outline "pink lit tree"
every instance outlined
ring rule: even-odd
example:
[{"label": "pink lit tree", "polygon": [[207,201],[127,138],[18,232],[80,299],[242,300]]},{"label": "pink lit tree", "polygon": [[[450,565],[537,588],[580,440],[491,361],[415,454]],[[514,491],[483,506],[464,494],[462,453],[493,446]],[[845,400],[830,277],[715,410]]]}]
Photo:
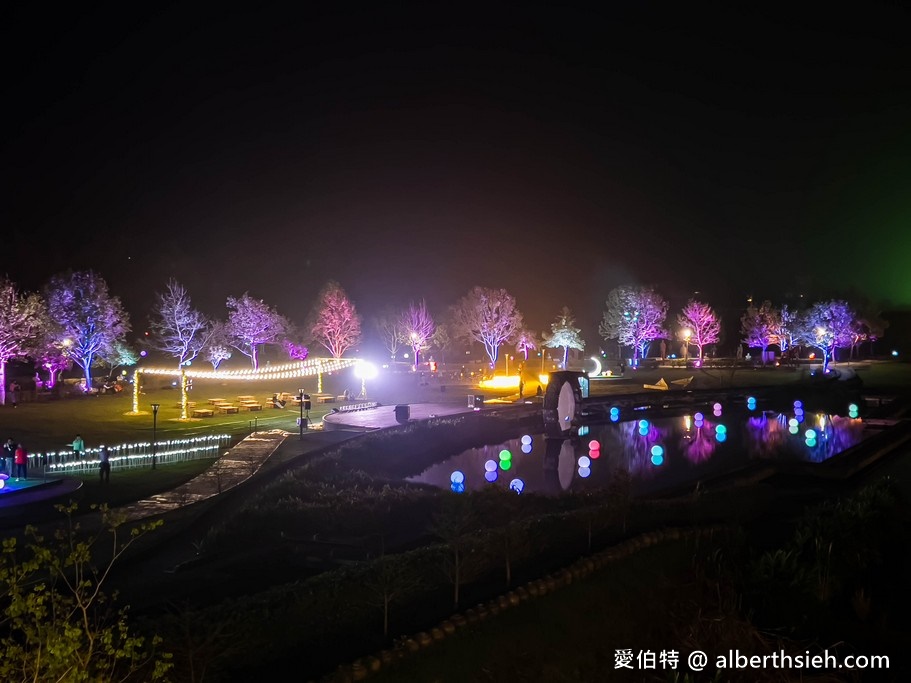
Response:
[{"label": "pink lit tree", "polygon": [[823,371],[828,372],[829,363],[835,360],[837,349],[851,346],[856,316],[849,304],[843,300],[832,300],[814,303],[799,319],[797,326],[797,335],[803,344],[819,349],[823,354]]},{"label": "pink lit tree", "polygon": [[500,346],[513,339],[523,327],[523,317],[516,305],[515,298],[504,289],[493,289],[474,287],[470,292],[459,300],[452,309],[452,321],[454,331],[459,338],[481,342],[491,362],[491,367],[495,367]]},{"label": "pink lit tree", "polygon": [[37,348],[48,325],[47,315],[44,302],[38,294],[27,294],[20,292],[17,286],[6,277],[0,280],[0,403],[6,403],[6,366],[9,360],[27,355]]},{"label": "pink lit tree", "polygon": [[720,320],[711,306],[706,303],[690,299],[677,318],[677,323],[684,330],[691,330],[689,335],[683,334],[685,344],[695,344],[699,349],[699,359],[704,358],[704,346],[718,343],[720,336]]},{"label": "pink lit tree", "polygon": [[106,281],[99,275],[90,270],[73,272],[52,277],[46,288],[46,296],[50,317],[58,327],[62,343],[68,357],[83,370],[86,392],[92,389],[91,370],[97,359],[109,353],[117,341],[122,341],[130,329],[129,318],[118,297],[111,295]]},{"label": "pink lit tree", "polygon": [[220,321],[213,321],[211,334],[204,351],[205,359],[213,365],[213,370],[217,370],[220,364],[224,361],[229,359],[233,356],[228,340],[226,326],[224,322]]},{"label": "pink lit tree", "polygon": [[429,343],[435,333],[436,327],[434,320],[427,309],[425,301],[423,300],[418,304],[411,303],[401,314],[398,325],[405,343],[409,345],[413,351],[414,369],[417,370],[419,363],[420,352],[429,347]]},{"label": "pink lit tree", "polygon": [[528,352],[536,350],[538,347],[538,341],[536,332],[524,328],[517,333],[515,349],[517,353],[521,353],[527,362],[528,357]]},{"label": "pink lit tree", "polygon": [[59,375],[63,370],[67,370],[72,366],[72,362],[68,357],[62,342],[58,334],[52,332],[46,335],[40,344],[37,353],[37,358],[41,367],[47,370],[49,378],[45,386],[48,390],[56,386]]},{"label": "pink lit tree", "polygon": [[549,348],[563,348],[564,352],[561,368],[566,369],[568,360],[568,352],[570,348],[584,350],[585,343],[581,336],[581,329],[575,327],[575,320],[569,308],[565,306],[551,325],[551,334],[545,334],[543,345]]},{"label": "pink lit tree", "polygon": [[765,300],[758,308],[751,303],[741,318],[741,326],[742,342],[750,348],[761,348],[761,359],[764,364],[767,359],[767,350],[770,345],[777,342],[781,326],[781,318],[780,311],[772,305],[770,301]]},{"label": "pink lit tree", "polygon": [[258,351],[260,345],[276,343],[285,333],[289,326],[287,320],[274,309],[260,300],[252,298],[246,293],[240,298],[231,297],[227,298],[228,317],[226,328],[227,337],[231,346],[250,358],[253,369],[258,369]]},{"label": "pink lit tree", "polygon": [[318,297],[313,316],[315,321],[311,328],[312,337],[328,350],[333,358],[341,358],[347,350],[359,342],[361,335],[361,321],[354,305],[337,282],[329,281],[323,288]]},{"label": "pink lit tree", "polygon": [[634,364],[645,355],[648,347],[653,340],[667,337],[667,333],[663,326],[667,314],[668,304],[654,289],[646,287],[622,286],[611,291],[608,295],[602,321],[599,326],[599,333],[606,339],[615,339],[622,345],[633,348]]}]

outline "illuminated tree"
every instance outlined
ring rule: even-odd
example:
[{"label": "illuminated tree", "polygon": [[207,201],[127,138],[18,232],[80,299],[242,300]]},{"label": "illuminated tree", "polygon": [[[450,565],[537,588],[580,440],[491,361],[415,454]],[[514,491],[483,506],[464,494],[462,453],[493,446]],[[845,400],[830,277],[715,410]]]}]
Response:
[{"label": "illuminated tree", "polygon": [[667,337],[667,333],[663,326],[667,313],[668,303],[652,288],[628,286],[621,286],[611,291],[608,296],[602,321],[599,326],[599,332],[606,339],[615,339],[622,345],[632,347],[635,362],[645,354],[650,343],[656,339]]},{"label": "illuminated tree", "polygon": [[536,332],[524,328],[517,333],[515,346],[517,353],[521,353],[527,362],[528,357],[528,352],[538,349],[538,341]]},{"label": "illuminated tree", "polygon": [[444,364],[444,351],[450,347],[452,340],[448,325],[444,324],[438,324],[435,332],[430,341],[431,347],[437,349],[440,355],[440,362]]},{"label": "illuminated tree", "polygon": [[814,303],[800,318],[797,325],[797,336],[805,345],[815,347],[823,353],[823,371],[827,372],[830,361],[834,361],[837,349],[851,346],[854,333],[855,313],[845,300],[831,300]]},{"label": "illuminated tree", "polygon": [[856,346],[866,341],[870,343],[870,355],[873,355],[873,343],[882,337],[889,326],[889,322],[882,318],[879,312],[868,308],[859,312],[853,327],[854,331],[851,347],[851,357],[854,357]]},{"label": "illuminated tree", "polygon": [[411,303],[408,308],[403,311],[399,320],[399,325],[404,341],[412,348],[414,359],[414,368],[417,369],[419,364],[419,355],[422,350],[427,348],[436,328],[435,322],[426,307],[426,303],[422,300],[418,305]]},{"label": "illuminated tree", "polygon": [[306,359],[309,354],[309,349],[301,340],[286,339],[282,340],[282,346],[291,360],[297,360],[301,361]]},{"label": "illuminated tree", "polygon": [[57,385],[59,373],[71,367],[72,362],[67,355],[60,335],[54,328],[49,328],[39,344],[36,354],[39,364],[48,371],[49,377],[46,388],[50,389]]},{"label": "illuminated tree", "polygon": [[325,347],[333,358],[341,358],[347,350],[359,342],[361,334],[361,323],[355,307],[339,284],[330,280],[323,288],[318,297],[314,315],[315,322],[311,328],[312,337]]},{"label": "illuminated tree", "polygon": [[24,294],[19,291],[16,285],[7,278],[3,278],[0,282],[0,396],[5,404],[6,383],[6,366],[9,360],[27,355],[37,347],[49,325],[44,300],[37,294]]},{"label": "illuminated tree", "polygon": [[122,366],[132,366],[137,364],[140,357],[137,351],[123,340],[116,340],[109,349],[99,355],[100,360],[108,366],[108,376],[112,377],[116,369]]},{"label": "illuminated tree", "polygon": [[545,336],[544,346],[551,348],[563,348],[564,352],[561,367],[566,370],[568,359],[568,352],[570,348],[584,350],[585,343],[581,336],[581,329],[574,326],[575,320],[569,308],[565,306],[551,325],[551,333]]},{"label": "illuminated tree", "polygon": [[388,309],[375,318],[374,324],[385,346],[389,352],[391,359],[395,360],[398,348],[404,338],[400,326],[400,315]]},{"label": "illuminated tree", "polygon": [[720,337],[720,320],[714,310],[708,304],[691,299],[683,309],[681,313],[677,318],[678,325],[682,328],[691,332],[689,336],[684,335],[685,343],[696,345],[699,349],[699,359],[704,357],[704,347],[709,344],[716,344]]},{"label": "illuminated tree", "polygon": [[274,343],[285,334],[289,326],[285,318],[261,300],[254,299],[247,292],[240,298],[230,297],[226,300],[229,312],[226,330],[230,345],[250,358],[253,369],[258,369],[258,349],[260,345]]},{"label": "illuminated tree", "polygon": [[103,278],[92,271],[77,271],[53,277],[45,289],[50,317],[59,328],[67,356],[83,370],[86,390],[90,390],[92,386],[91,369],[97,357],[109,353],[115,342],[122,341],[131,328],[128,316],[118,297],[111,295],[107,284]]},{"label": "illuminated tree", "polygon": [[452,309],[453,329],[458,337],[480,342],[484,347],[493,368],[496,364],[500,346],[513,339],[523,327],[523,316],[516,306],[515,298],[504,289],[493,289],[474,287],[469,293],[460,299]]},{"label": "illuminated tree", "polygon": [[790,309],[787,305],[783,305],[779,314],[779,325],[776,337],[781,353],[783,354],[790,350],[794,345],[795,326],[799,317],[797,311]]},{"label": "illuminated tree", "polygon": [[217,370],[220,363],[232,357],[232,352],[228,341],[225,323],[218,321],[213,321],[212,326],[211,333],[208,344],[206,345],[204,353],[207,361],[212,364],[213,370]]},{"label": "illuminated tree", "polygon": [[741,327],[742,341],[750,348],[760,348],[762,360],[765,364],[767,357],[767,350],[769,345],[778,341],[781,324],[781,315],[779,310],[772,306],[771,302],[766,300],[757,308],[751,303],[741,318]]}]

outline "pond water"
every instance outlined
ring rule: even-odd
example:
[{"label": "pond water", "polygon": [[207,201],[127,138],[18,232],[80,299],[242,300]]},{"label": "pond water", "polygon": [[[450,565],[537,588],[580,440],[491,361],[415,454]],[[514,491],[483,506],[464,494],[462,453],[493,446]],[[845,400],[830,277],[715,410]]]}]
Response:
[{"label": "pond water", "polygon": [[578,434],[566,439],[552,439],[536,434],[468,450],[436,464],[409,480],[461,492],[496,486],[552,496],[568,491],[578,492],[607,487],[618,468],[630,473],[634,493],[651,493],[724,474],[758,460],[822,462],[860,442],[867,434],[856,410],[844,416],[813,412],[797,404],[790,412],[725,410],[718,403],[702,412],[687,415],[623,420],[580,428]]}]

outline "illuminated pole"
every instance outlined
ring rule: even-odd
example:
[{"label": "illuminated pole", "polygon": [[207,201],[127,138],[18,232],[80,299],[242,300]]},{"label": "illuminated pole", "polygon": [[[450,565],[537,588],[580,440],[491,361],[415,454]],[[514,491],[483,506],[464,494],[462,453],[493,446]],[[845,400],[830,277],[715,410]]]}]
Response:
[{"label": "illuminated pole", "polygon": [[509,374],[509,354],[507,353],[503,355],[505,355],[506,367],[506,376],[510,375]]},{"label": "illuminated pole", "polygon": [[134,371],[133,382],[133,406],[132,411],[135,415],[139,413],[139,406],[140,384],[140,372],[138,369]]},{"label": "illuminated pole", "polygon": [[684,349],[684,361],[688,360],[688,350],[690,339],[692,332],[689,328],[683,329],[683,335],[685,344]]},{"label": "illuminated pole", "polygon": [[160,406],[158,403],[151,404],[153,415],[153,426],[152,449],[152,470],[156,469],[157,449],[157,416]]}]

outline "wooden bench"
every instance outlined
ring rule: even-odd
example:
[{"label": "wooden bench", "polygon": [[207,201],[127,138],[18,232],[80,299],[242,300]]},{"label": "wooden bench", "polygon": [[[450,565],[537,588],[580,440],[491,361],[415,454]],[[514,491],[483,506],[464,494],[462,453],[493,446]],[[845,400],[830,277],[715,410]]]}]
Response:
[{"label": "wooden bench", "polygon": [[250,402],[244,402],[238,406],[241,410],[254,411],[261,411],[263,408],[262,404],[258,403]]},{"label": "wooden bench", "polygon": [[336,399],[332,396],[318,396],[316,400],[317,402],[322,404],[335,402]]},{"label": "wooden bench", "polygon": [[201,408],[199,409],[194,409],[191,414],[192,417],[212,417],[214,414],[214,410],[210,409],[205,409]]},{"label": "wooden bench", "polygon": [[216,405],[222,403],[226,403],[226,401],[222,398],[211,398],[207,400],[209,404]]},{"label": "wooden bench", "polygon": [[239,407],[232,405],[219,405],[218,408],[219,412],[226,414],[231,414],[239,412]]}]

